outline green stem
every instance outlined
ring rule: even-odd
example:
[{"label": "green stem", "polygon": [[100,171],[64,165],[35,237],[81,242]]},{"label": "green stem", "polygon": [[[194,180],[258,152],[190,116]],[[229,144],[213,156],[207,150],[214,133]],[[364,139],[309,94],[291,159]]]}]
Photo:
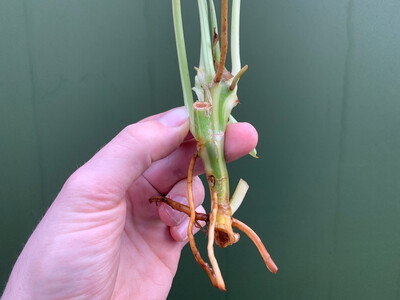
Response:
[{"label": "green stem", "polygon": [[210,35],[208,15],[208,9],[206,0],[198,0],[198,4],[200,20],[201,34],[201,63],[200,68],[204,67],[206,75],[206,83],[210,84],[215,74],[212,55],[212,45]]},{"label": "green stem", "polygon": [[218,210],[216,220],[216,243],[222,247],[225,247],[235,242],[236,238],[231,227],[231,218],[232,212],[229,200],[229,182],[228,173],[224,156],[224,136],[228,117],[232,109],[236,102],[236,96],[235,92],[229,90],[229,86],[223,80],[218,84],[214,84],[210,90],[212,101],[212,105],[209,103],[197,103],[194,107],[195,124],[196,124],[198,147],[198,153],[202,160],[206,173],[209,186],[211,193],[216,190],[217,198],[212,201],[218,201]]},{"label": "green stem", "polygon": [[184,101],[185,106],[189,113],[190,119],[191,121],[193,118],[193,99],[191,83],[190,79],[186,53],[184,36],[182,20],[181,11],[181,5],[180,0],[172,0],[174,26],[176,43],[180,74],[182,88]]},{"label": "green stem", "polygon": [[241,0],[233,0],[232,5],[231,31],[231,50],[232,70],[232,74],[235,75],[238,73],[241,68],[240,51],[239,42],[239,38],[240,16],[240,6]]},{"label": "green stem", "polygon": [[[211,21],[212,37],[214,34],[214,29],[217,34],[218,34],[218,23],[215,9],[214,2],[213,0],[209,0],[209,7],[210,11]],[[214,56],[216,64],[217,65],[219,64],[220,60],[220,50],[219,41],[218,41],[215,46],[215,51]]]}]

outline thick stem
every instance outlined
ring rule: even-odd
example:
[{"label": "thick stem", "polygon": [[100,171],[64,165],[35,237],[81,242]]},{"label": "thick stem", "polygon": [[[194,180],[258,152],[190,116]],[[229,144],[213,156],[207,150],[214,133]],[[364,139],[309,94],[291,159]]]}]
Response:
[{"label": "thick stem", "polygon": [[226,247],[236,242],[237,238],[232,230],[231,219],[232,214],[229,199],[229,184],[228,173],[224,156],[224,134],[228,117],[236,99],[234,92],[231,92],[225,82],[221,82],[217,85],[213,85],[211,89],[212,105],[208,104],[204,109],[195,109],[194,115],[197,133],[198,149],[198,153],[203,162],[211,194],[215,190],[218,196],[218,210],[216,218],[216,225],[215,242],[221,247]]},{"label": "thick stem", "polygon": [[218,208],[216,216],[215,235],[215,241],[217,245],[224,248],[236,242],[238,238],[234,233],[232,229],[231,220],[232,211],[230,206],[229,197],[229,183],[228,174],[224,157],[223,147],[224,141],[223,136],[214,135],[210,140],[204,141],[204,144],[199,139],[198,148],[199,156],[202,158],[206,173],[210,191],[212,195],[216,191],[217,197],[212,197],[212,202],[218,202]]}]

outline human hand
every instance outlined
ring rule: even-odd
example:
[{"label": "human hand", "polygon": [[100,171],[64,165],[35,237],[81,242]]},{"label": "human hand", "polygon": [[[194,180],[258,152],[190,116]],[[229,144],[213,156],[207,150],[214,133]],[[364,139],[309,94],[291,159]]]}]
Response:
[{"label": "human hand", "polygon": [[[196,143],[188,137],[189,124],[186,110],[182,107],[148,118],[127,127],[69,178],[26,244],[13,269],[2,299],[159,299],[166,298],[176,271],[181,251],[187,240],[188,217],[163,204],[157,206],[148,202],[150,197],[162,194],[179,202],[187,203],[186,179],[189,162],[196,149]],[[227,126],[225,154],[227,161],[231,161],[250,152],[257,142],[257,134],[254,128],[245,122]],[[194,202],[200,212],[205,211],[201,206],[204,196],[204,187],[197,176],[193,183]],[[197,175],[203,171],[199,161],[194,170]]]}]

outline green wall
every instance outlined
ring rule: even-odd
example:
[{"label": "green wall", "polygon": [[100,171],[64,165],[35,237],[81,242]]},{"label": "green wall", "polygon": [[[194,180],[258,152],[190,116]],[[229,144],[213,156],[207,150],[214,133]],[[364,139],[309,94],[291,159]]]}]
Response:
[{"label": "green wall", "polygon": [[[259,161],[247,157],[230,165],[232,185],[242,176],[251,186],[248,196],[237,215],[260,234],[279,267],[278,275],[269,274],[254,246],[244,237],[232,248],[216,251],[229,290],[225,294],[212,288],[206,275],[196,264],[189,249],[185,248],[169,299],[400,299],[400,2],[395,0],[376,1],[370,0],[279,0],[242,1],[242,61],[250,66],[240,85],[239,98],[241,103],[235,110],[236,118],[254,123],[259,132]],[[0,8],[0,285],[4,285],[13,263],[27,238],[69,175],[126,125],[147,116],[182,104],[182,100],[173,33],[170,1],[142,0],[78,0],[1,0]],[[183,11],[190,65],[197,65],[199,52],[199,30],[196,1],[184,0]],[[205,239],[199,235],[197,239],[201,244]]]}]

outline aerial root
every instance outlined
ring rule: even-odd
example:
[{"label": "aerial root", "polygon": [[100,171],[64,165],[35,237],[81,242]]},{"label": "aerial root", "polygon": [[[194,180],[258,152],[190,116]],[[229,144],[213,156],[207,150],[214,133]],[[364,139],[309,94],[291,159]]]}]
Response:
[{"label": "aerial root", "polygon": [[219,276],[214,271],[202,258],[198,250],[194,239],[193,232],[193,226],[196,220],[196,215],[193,198],[192,182],[193,180],[193,171],[196,160],[198,155],[197,156],[197,152],[192,158],[189,166],[187,182],[188,194],[188,199],[190,212],[189,216],[190,218],[187,232],[190,246],[194,256],[196,260],[199,264],[206,272],[210,279],[214,287],[225,290],[225,287],[221,285]]},{"label": "aerial root", "polygon": [[218,209],[218,198],[217,193],[213,188],[212,193],[212,207],[210,215],[210,222],[208,234],[208,241],[207,248],[208,256],[214,272],[218,287],[221,290],[226,291],[225,285],[219,266],[214,254],[215,229],[217,213]]},{"label": "aerial root", "polygon": [[228,0],[222,0],[221,9],[221,42],[220,61],[218,67],[217,72],[214,78],[214,83],[218,83],[221,81],[225,65],[226,57],[227,53],[228,41],[227,33],[228,29],[227,19],[228,11]]},{"label": "aerial root", "polygon": [[248,226],[242,222],[232,217],[232,225],[243,232],[251,239],[258,249],[266,265],[271,272],[275,274],[277,273],[278,269],[276,265],[269,254],[261,240],[255,232]]},{"label": "aerial root", "polygon": [[[246,234],[253,242],[256,246],[260,253],[266,265],[271,272],[275,274],[277,273],[278,269],[264,245],[261,240],[255,232],[248,226],[239,220],[232,217],[232,225]],[[174,201],[166,197],[158,196],[150,199],[150,202],[161,202],[165,203],[170,206],[174,209],[184,213],[190,216],[190,211],[189,207],[183,204]],[[198,221],[210,222],[210,215],[202,213],[195,212],[195,220]],[[214,286],[219,287],[216,286],[213,281]],[[209,229],[209,234],[211,231]],[[212,269],[210,268],[213,273]]]},{"label": "aerial root", "polygon": [[229,88],[230,91],[234,90],[235,86],[236,88],[237,83],[242,75],[247,71],[248,67],[248,65],[246,65],[242,68],[241,69],[236,75],[235,73],[234,79],[233,79],[231,84]]},{"label": "aerial root", "polygon": [[[176,210],[184,213],[189,216],[190,216],[190,210],[189,206],[182,204],[164,196],[155,196],[149,199],[150,204],[151,203],[155,203],[157,204],[161,202],[166,204],[172,208]],[[207,214],[196,212],[195,214],[195,218],[197,225],[202,226],[197,222],[199,221],[209,222],[209,218],[208,214]]]}]

